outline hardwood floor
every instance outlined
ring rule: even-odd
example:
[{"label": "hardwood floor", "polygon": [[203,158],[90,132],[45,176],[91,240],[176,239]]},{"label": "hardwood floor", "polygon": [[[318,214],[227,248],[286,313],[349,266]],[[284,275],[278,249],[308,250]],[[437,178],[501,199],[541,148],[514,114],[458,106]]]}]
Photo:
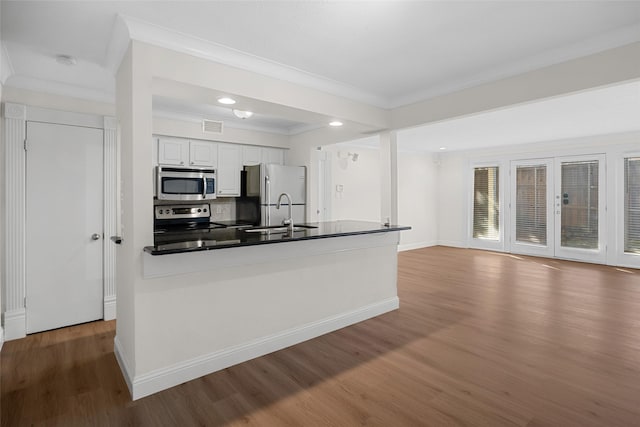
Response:
[{"label": "hardwood floor", "polygon": [[289,426],[340,426],[363,425],[394,426],[640,426],[640,271],[472,250],[434,247],[399,254],[399,310],[132,402],[113,354],[114,322],[97,322],[40,334],[5,343],[1,353],[2,426],[202,426],[225,425]]}]

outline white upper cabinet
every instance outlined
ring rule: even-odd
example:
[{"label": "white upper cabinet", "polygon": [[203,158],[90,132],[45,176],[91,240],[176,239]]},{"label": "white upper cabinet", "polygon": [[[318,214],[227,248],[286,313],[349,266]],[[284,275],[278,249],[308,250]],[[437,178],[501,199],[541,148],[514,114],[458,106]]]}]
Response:
[{"label": "white upper cabinet", "polygon": [[208,167],[214,168],[217,167],[217,144],[215,143],[203,141],[190,141],[189,150],[189,166]]},{"label": "white upper cabinet", "polygon": [[218,146],[218,152],[217,187],[217,195],[222,197],[226,196],[233,197],[240,196],[242,161],[243,148],[241,145],[220,143]]},{"label": "white upper cabinet", "polygon": [[158,163],[161,165],[168,165],[183,166],[187,165],[189,156],[189,140],[174,138],[160,137],[158,140]]},{"label": "white upper cabinet", "polygon": [[158,140],[158,164],[191,167],[200,167],[215,168],[217,165],[217,144],[213,142],[203,141],[191,141],[187,139],[166,137],[160,137]]},{"label": "white upper cabinet", "polygon": [[261,147],[251,146],[243,146],[243,165],[248,166],[256,165],[262,163],[262,151]]},{"label": "white upper cabinet", "polygon": [[266,163],[269,164],[273,163],[277,164],[284,165],[284,155],[285,149],[266,147],[262,147],[262,163]]}]

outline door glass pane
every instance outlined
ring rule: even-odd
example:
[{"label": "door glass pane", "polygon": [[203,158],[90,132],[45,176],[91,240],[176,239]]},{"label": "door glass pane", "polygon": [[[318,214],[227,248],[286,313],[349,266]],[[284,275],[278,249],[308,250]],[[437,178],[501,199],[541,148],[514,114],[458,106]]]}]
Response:
[{"label": "door glass pane", "polygon": [[640,158],[625,158],[624,173],[625,181],[624,185],[625,191],[624,221],[625,225],[624,236],[624,252],[629,253],[640,254]]},{"label": "door glass pane", "polygon": [[598,249],[598,160],[579,162],[561,162],[561,246],[575,248]]},{"label": "door glass pane", "polygon": [[499,198],[498,167],[474,168],[474,188],[473,237],[483,239],[498,240],[500,235],[499,232]]},{"label": "door glass pane", "polygon": [[547,170],[546,165],[535,165],[533,166],[518,166],[516,169],[516,241],[520,242],[544,245],[547,245]]}]

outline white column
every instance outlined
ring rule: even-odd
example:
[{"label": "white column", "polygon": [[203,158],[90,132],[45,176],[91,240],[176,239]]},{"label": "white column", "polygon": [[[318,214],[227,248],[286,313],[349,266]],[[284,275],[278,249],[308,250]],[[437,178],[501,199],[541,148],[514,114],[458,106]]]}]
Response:
[{"label": "white column", "polygon": [[381,186],[381,221],[384,223],[389,220],[391,224],[397,224],[398,220],[397,157],[397,132],[386,132],[380,134],[380,164]]},{"label": "white column", "polygon": [[109,239],[117,234],[116,228],[117,200],[117,180],[116,176],[117,168],[117,120],[113,117],[104,117],[104,227],[104,256],[104,320],[111,320],[116,318],[116,299],[115,264],[116,250],[115,243]]},{"label": "white column", "polygon": [[26,223],[25,186],[26,176],[24,143],[26,136],[26,106],[17,104],[6,103],[4,107],[5,177],[5,206],[6,206],[4,246],[5,261],[4,290],[5,311],[3,315],[6,340],[21,338],[26,336],[26,323],[24,299],[26,278],[25,249]]}]

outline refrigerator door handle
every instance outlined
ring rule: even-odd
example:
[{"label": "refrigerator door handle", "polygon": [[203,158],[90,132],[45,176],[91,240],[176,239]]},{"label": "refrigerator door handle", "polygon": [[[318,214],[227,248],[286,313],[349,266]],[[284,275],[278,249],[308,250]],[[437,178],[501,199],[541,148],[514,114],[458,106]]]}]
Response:
[{"label": "refrigerator door handle", "polygon": [[270,226],[271,225],[270,220],[270,207],[271,203],[270,192],[270,183],[269,176],[265,174],[265,190],[267,202],[266,217],[266,226]]}]

